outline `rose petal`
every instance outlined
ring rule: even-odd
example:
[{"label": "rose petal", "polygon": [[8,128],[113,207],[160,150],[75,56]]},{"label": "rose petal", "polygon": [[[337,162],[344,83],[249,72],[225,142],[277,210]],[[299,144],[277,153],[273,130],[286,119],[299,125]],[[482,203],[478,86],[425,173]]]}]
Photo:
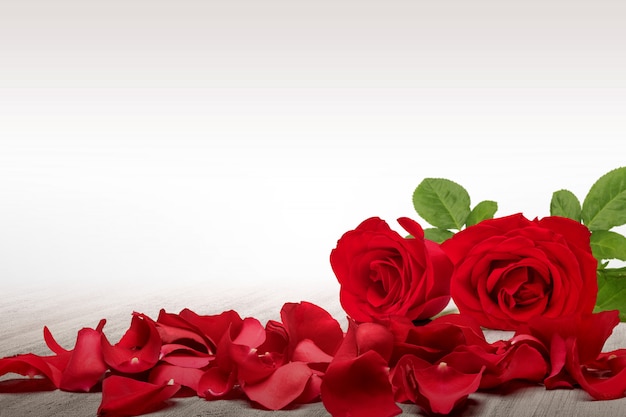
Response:
[{"label": "rose petal", "polygon": [[101,339],[102,333],[94,329],[84,328],[79,331],[75,347],[72,351],[68,362],[63,372],[59,388],[68,391],[90,391],[102,378],[108,368],[104,361],[101,346]]},{"label": "rose petal", "polygon": [[333,417],[348,417],[352,416],[367,417],[391,417],[403,412],[395,403],[388,371],[387,362],[376,352],[371,350],[353,359],[339,360],[331,363],[323,379],[321,389],[321,397],[324,405]]},{"label": "rose petal", "polygon": [[198,390],[200,378],[205,374],[201,369],[188,368],[166,364],[159,364],[152,369],[149,376],[148,381],[153,384],[158,385],[168,384],[171,380],[175,384],[192,389],[196,393]]},{"label": "rose petal", "polygon": [[616,372],[611,372],[610,368],[597,370],[596,375],[591,371],[586,369],[580,362],[576,340],[571,339],[567,341],[568,357],[567,369],[575,381],[589,394],[595,399],[602,400],[608,400],[620,398],[626,396],[626,368],[622,368]]},{"label": "rose petal", "polygon": [[487,389],[496,387],[513,380],[521,380],[538,383],[543,382],[548,370],[548,364],[542,351],[529,343],[519,343],[514,345],[510,345],[502,351],[491,352],[480,346],[463,346],[442,358],[442,361],[461,372],[468,374],[480,372],[480,368],[484,368],[479,388]]},{"label": "rose petal", "polygon": [[435,362],[455,350],[458,346],[469,345],[488,346],[483,333],[475,320],[467,316],[455,314],[449,314],[438,318],[423,326],[409,326],[406,332],[406,339],[395,342],[394,358],[392,362],[396,361],[405,354],[412,354],[430,362]]},{"label": "rose petal", "polygon": [[215,349],[224,335],[225,335],[229,328],[237,330],[242,321],[242,320],[238,313],[232,310],[226,311],[217,315],[207,315],[201,316],[188,309],[183,309],[179,315],[189,323],[196,327],[206,337],[212,341],[213,347]]},{"label": "rose petal", "polygon": [[477,373],[468,374],[460,372],[444,362],[434,365],[430,363],[412,355],[405,355],[396,366],[404,372],[405,389],[410,399],[429,413],[448,414],[463,403],[469,395],[478,389],[484,367]]},{"label": "rose petal", "polygon": [[293,353],[292,358],[292,362],[315,363],[330,363],[332,360],[334,358],[323,351],[312,341],[308,339],[304,339],[297,345]]},{"label": "rose petal", "polygon": [[313,373],[311,369],[305,364],[300,362],[292,362],[280,367],[267,378],[254,384],[246,384],[241,387],[250,400],[254,401],[266,408],[272,410],[277,410],[285,407],[302,395]]},{"label": "rose petal", "polygon": [[98,409],[98,415],[102,417],[113,417],[136,416],[154,411],[164,407],[166,401],[173,397],[180,390],[180,385],[174,384],[165,384],[157,385],[120,376],[113,375],[108,377],[103,381],[102,396],[102,401]]},{"label": "rose petal", "polygon": [[301,404],[305,404],[313,402],[319,399],[321,391],[322,378],[314,369],[313,373],[307,383],[304,390],[300,396],[294,400],[294,403]]},{"label": "rose petal", "polygon": [[[0,359],[0,376],[10,372],[32,377],[42,376],[48,380],[56,387],[66,391],[88,392],[99,383],[107,369],[102,356],[100,344],[101,331],[105,321],[101,320],[96,329],[84,328],[78,332],[74,349],[66,350],[57,343],[47,327],[44,328],[44,338],[49,348],[58,354],[51,356],[40,356],[29,354]],[[46,384],[32,384],[33,388],[38,390]],[[29,384],[21,384],[21,389],[27,389]],[[15,382],[10,389],[18,389]]]},{"label": "rose petal", "polygon": [[41,375],[51,382],[57,388],[60,386],[62,375],[61,370],[54,366],[51,366],[49,362],[50,357],[42,357],[29,353],[0,359],[0,376],[10,373],[15,373],[33,378]]},{"label": "rose petal", "polygon": [[197,392],[199,396],[208,399],[212,399],[222,397],[231,392],[236,380],[234,373],[227,371],[225,371],[217,367],[210,368],[203,374],[198,382]]},{"label": "rose petal", "polygon": [[388,362],[391,357],[394,343],[393,334],[385,327],[379,324],[373,323],[363,323],[357,326],[355,336],[359,355],[371,350],[375,351]]},{"label": "rose petal", "polygon": [[298,344],[300,342],[305,339],[311,340],[323,351],[329,355],[334,355],[340,344],[343,339],[343,333],[339,324],[329,313],[318,306],[314,304],[305,302],[299,303],[285,303],[281,310],[281,319],[286,329],[289,339],[289,354],[291,354]]},{"label": "rose petal", "polygon": [[253,318],[244,319],[240,330],[232,340],[232,344],[254,348],[255,348],[262,344],[265,340],[265,330],[258,320]]},{"label": "rose petal", "polygon": [[529,322],[527,327],[520,329],[517,333],[528,333],[540,339],[546,346],[550,346],[554,339],[554,335],[559,335],[562,340],[573,338],[577,340],[577,346],[580,362],[584,364],[594,360],[600,355],[603,346],[615,327],[619,322],[619,311],[613,310],[588,315],[574,314],[556,318],[537,317]]},{"label": "rose petal", "polygon": [[145,371],[153,367],[159,359],[161,346],[162,345],[160,336],[153,321],[141,314],[134,314],[129,328],[117,344],[111,345],[105,335],[102,333],[102,351],[105,362],[114,370],[125,373],[136,373]]},{"label": "rose petal", "polygon": [[180,316],[175,314],[167,313],[162,309],[155,324],[163,344],[169,344],[174,343],[186,345],[199,351],[207,353],[213,350],[213,346],[211,341],[205,339],[204,335],[197,329]]},{"label": "rose petal", "polygon": [[174,365],[190,368],[203,368],[210,364],[213,360],[215,356],[203,352],[199,352],[196,350],[187,346],[176,344],[167,344],[162,346],[161,351],[161,361]]}]

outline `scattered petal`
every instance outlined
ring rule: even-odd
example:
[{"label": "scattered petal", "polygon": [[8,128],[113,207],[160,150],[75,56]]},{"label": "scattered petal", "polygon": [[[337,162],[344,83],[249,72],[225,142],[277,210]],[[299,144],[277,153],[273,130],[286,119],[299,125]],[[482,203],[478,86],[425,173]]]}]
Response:
[{"label": "scattered petal", "polygon": [[134,314],[132,318],[130,327],[117,344],[111,345],[105,335],[102,333],[102,351],[105,362],[113,369],[120,372],[129,374],[142,372],[151,368],[158,362],[162,343],[159,334],[153,321],[140,314]]},{"label": "scattered petal", "polygon": [[465,374],[442,362],[434,365],[413,355],[407,355],[399,360],[397,365],[404,377],[405,391],[410,399],[429,413],[442,414],[448,414],[463,404],[469,395],[478,389],[484,367],[476,374]]},{"label": "scattered petal", "polygon": [[98,415],[102,417],[117,417],[136,416],[158,410],[166,406],[165,402],[174,396],[180,388],[180,385],[167,383],[158,385],[129,378],[115,375],[107,377],[103,382],[102,393],[102,401],[98,410]]},{"label": "scattered petal", "polygon": [[291,362],[277,369],[267,378],[254,384],[249,384],[242,386],[243,392],[247,395],[249,399],[258,403],[267,409],[274,410],[282,409],[293,402],[303,394],[312,375],[313,371],[305,364],[301,362]]},{"label": "scattered petal", "polygon": [[323,379],[321,387],[321,396],[324,406],[333,417],[349,417],[353,416],[366,417],[389,417],[394,416],[402,412],[395,402],[389,377],[389,372],[386,361],[376,351],[370,350],[362,355],[352,359],[341,360],[332,362]]}]

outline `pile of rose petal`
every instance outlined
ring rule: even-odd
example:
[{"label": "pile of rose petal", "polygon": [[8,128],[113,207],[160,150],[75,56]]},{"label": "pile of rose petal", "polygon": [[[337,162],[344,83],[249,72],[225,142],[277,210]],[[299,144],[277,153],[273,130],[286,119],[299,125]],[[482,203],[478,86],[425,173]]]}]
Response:
[{"label": "pile of rose petal", "polygon": [[86,328],[79,331],[74,349],[66,350],[55,341],[48,329],[44,328],[44,338],[53,355],[47,356],[24,354],[0,359],[0,375],[20,374],[31,378],[0,380],[0,392],[20,392],[58,389],[75,392],[102,391],[102,401],[98,411],[99,416],[128,416],[144,414],[171,404],[170,398],[194,395],[209,400],[245,397],[263,408],[275,410],[321,400],[332,416],[386,417],[402,413],[396,402],[413,402],[428,413],[447,414],[462,407],[469,395],[480,389],[492,389],[514,380],[545,385],[548,389],[581,387],[597,400],[623,397],[626,390],[626,348],[601,354],[603,345],[619,321],[617,311],[553,319],[537,318],[518,330],[510,340],[487,343],[480,327],[469,318],[455,314],[445,315],[419,327],[399,319],[381,323],[359,323],[349,320],[346,334],[331,315],[313,303],[286,303],[280,312],[281,322],[271,320],[264,326],[254,318],[242,318],[234,311],[202,316],[186,309],[177,314],[161,311],[156,321],[138,312],[133,314],[129,329],[117,343],[111,344],[104,333],[104,320],[94,329]]}]

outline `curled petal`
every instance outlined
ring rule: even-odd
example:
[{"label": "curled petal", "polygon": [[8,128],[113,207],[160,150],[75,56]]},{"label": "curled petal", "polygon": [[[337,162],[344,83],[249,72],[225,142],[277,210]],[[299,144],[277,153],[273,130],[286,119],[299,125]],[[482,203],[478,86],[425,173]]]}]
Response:
[{"label": "curled petal", "polygon": [[[65,349],[58,344],[46,326],[44,330],[44,338],[48,347],[57,355],[49,356],[40,356],[29,354],[0,359],[0,376],[10,372],[32,377],[41,376],[48,380],[57,388],[67,391],[83,392],[90,391],[103,377],[107,369],[103,359],[100,344],[101,332],[105,322],[103,319],[95,329],[84,328],[79,331],[74,349],[70,350]],[[38,390],[45,388],[45,384],[13,384],[3,384],[13,390],[31,388]]]},{"label": "curled petal", "polygon": [[94,329],[84,328],[79,331],[75,347],[71,352],[69,360],[63,372],[60,384],[60,389],[68,391],[82,391],[86,392],[92,389],[102,378],[108,368],[104,361],[101,346],[101,337],[102,333]]},{"label": "curled petal", "polygon": [[180,316],[175,314],[167,313],[161,309],[157,322],[155,324],[163,344],[177,343],[188,346],[202,352],[209,353],[213,347],[209,341],[192,325]]},{"label": "curled petal", "polygon": [[229,329],[238,329],[241,324],[242,320],[238,313],[232,310],[229,310],[217,315],[199,315],[191,310],[187,309],[183,309],[179,314],[179,316],[195,327],[207,338],[212,342],[213,349],[215,349]]},{"label": "curled petal", "polygon": [[596,369],[591,369],[581,364],[576,343],[572,338],[567,341],[568,356],[567,354],[567,369],[574,380],[590,395],[595,399],[600,400],[609,400],[626,397],[626,367],[619,366],[612,369],[608,366],[604,368]]},{"label": "curled petal", "polygon": [[476,374],[465,374],[442,362],[435,365],[411,355],[406,355],[398,362],[397,367],[403,372],[406,393],[411,400],[428,412],[439,414],[448,414],[463,403],[469,395],[478,389],[484,367]]},{"label": "curled petal", "polygon": [[309,380],[303,392],[294,402],[298,404],[307,404],[319,399],[321,390],[322,376],[314,371]]},{"label": "curled petal", "polygon": [[521,380],[538,383],[544,382],[549,366],[542,350],[538,350],[536,346],[526,343],[522,343],[508,347],[504,351],[492,352],[478,346],[463,346],[442,358],[443,362],[464,373],[478,373],[484,367],[480,385],[482,389],[492,388],[513,380]]},{"label": "curled petal", "polygon": [[314,304],[305,302],[299,303],[285,303],[281,310],[281,317],[282,321],[285,326],[289,339],[289,355],[293,352],[298,343],[305,339],[311,340],[323,351],[329,355],[334,355],[340,344],[343,338],[343,333],[339,324],[329,313],[318,306]]},{"label": "curled petal", "polygon": [[277,369],[267,378],[254,384],[248,384],[241,387],[250,400],[254,401],[266,408],[272,410],[282,409],[293,402],[303,394],[313,373],[311,369],[305,364],[301,362],[291,362]]},{"label": "curled petal", "polygon": [[216,356],[216,363],[224,370],[228,370],[238,377],[240,382],[253,383],[265,378],[273,372],[282,362],[282,355],[269,352],[259,352],[257,348],[265,342],[266,335],[265,330],[258,320],[251,318],[247,318],[243,320],[239,333],[233,335],[229,333],[220,343]]},{"label": "curled petal", "polygon": [[262,344],[265,340],[265,330],[258,320],[253,318],[247,318],[243,320],[240,330],[234,335],[231,334],[231,340],[233,344],[246,347],[255,348]]},{"label": "curled petal", "polygon": [[405,340],[395,342],[394,363],[402,356],[406,354],[412,354],[433,363],[455,350],[459,346],[467,346],[476,345],[486,348],[488,345],[480,328],[474,320],[462,315],[450,314],[438,318],[423,326],[410,326],[406,332]]},{"label": "curled petal", "polygon": [[600,354],[603,346],[615,327],[619,322],[619,312],[616,310],[590,314],[572,314],[557,318],[552,318],[538,317],[531,320],[526,327],[519,330],[518,333],[524,332],[534,336],[543,342],[546,346],[550,346],[554,339],[554,335],[559,335],[562,340],[574,337],[577,341],[577,347],[580,360],[583,364],[596,359]]},{"label": "curled petal", "polygon": [[230,393],[234,386],[235,382],[235,376],[233,372],[225,371],[217,367],[209,368],[201,377],[198,382],[197,395],[203,398],[213,399],[222,397]]},{"label": "curled petal", "polygon": [[44,334],[44,339],[49,349],[56,354],[59,355],[69,352],[68,350],[59,345],[57,341],[55,339],[47,326],[44,326],[43,332]]},{"label": "curled petal", "polygon": [[215,356],[206,353],[200,352],[194,349],[184,345],[174,344],[167,344],[162,346],[161,351],[161,360],[169,364],[189,368],[202,368],[208,366],[213,360]]},{"label": "curled petal", "polygon": [[137,373],[145,371],[151,368],[158,362],[162,343],[154,322],[150,319],[139,314],[134,314],[129,328],[117,344],[111,345],[104,334],[102,336],[102,351],[105,362],[114,370],[125,373]]},{"label": "curled petal", "polygon": [[308,339],[304,339],[296,346],[292,356],[292,361],[296,362],[311,363],[330,363],[332,360],[334,358],[323,351],[312,341]]},{"label": "curled petal", "polygon": [[56,367],[50,365],[49,361],[50,357],[42,357],[29,353],[0,359],[0,376],[10,373],[14,373],[26,376],[30,378],[38,377],[42,377],[51,382],[58,389],[62,378],[62,372]]},{"label": "curled petal", "polygon": [[102,395],[102,401],[98,409],[98,416],[105,417],[117,417],[136,416],[157,410],[165,406],[165,402],[174,396],[181,387],[177,384],[162,384],[158,385],[129,378],[115,375],[107,377],[103,382]]},{"label": "curled petal", "polygon": [[200,380],[204,373],[204,371],[198,369],[188,368],[166,364],[159,364],[152,369],[148,378],[149,382],[158,385],[162,385],[170,383],[170,381],[181,386],[190,388],[195,392],[197,392]]}]

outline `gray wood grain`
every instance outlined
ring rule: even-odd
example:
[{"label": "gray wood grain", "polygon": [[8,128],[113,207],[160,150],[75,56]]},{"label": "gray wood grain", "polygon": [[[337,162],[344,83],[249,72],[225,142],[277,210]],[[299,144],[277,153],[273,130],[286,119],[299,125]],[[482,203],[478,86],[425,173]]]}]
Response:
[{"label": "gray wood grain", "polygon": [[[187,307],[201,314],[214,314],[233,308],[243,316],[253,316],[264,322],[269,319],[278,319],[280,308],[285,301],[311,301],[325,308],[345,327],[345,316],[339,304],[335,287],[327,285],[314,286],[304,285],[253,287],[231,287],[203,284],[203,285],[142,288],[130,285],[126,288],[110,288],[91,286],[78,286],[67,292],[45,288],[8,288],[4,290],[0,313],[0,356],[31,352],[38,354],[49,354],[43,340],[42,328],[46,324],[62,346],[72,347],[78,330],[83,327],[94,327],[101,318],[107,318],[105,331],[110,340],[117,340],[127,328],[133,311],[140,311],[155,318],[161,308],[173,313]],[[506,416],[527,417],[560,416],[577,417],[626,415],[626,399],[610,401],[593,401],[583,390],[567,390],[547,391],[542,387],[521,385],[509,386],[506,391],[476,393],[471,396],[462,416]],[[0,394],[0,417],[41,416],[95,416],[101,397],[100,393],[86,394],[56,391],[22,394]],[[255,408],[249,401],[241,400],[208,402],[198,398],[173,399],[171,406],[149,415],[157,417],[176,416],[204,417],[249,416],[268,417],[329,416],[321,403],[308,404],[284,411],[268,411]],[[620,325],[605,346],[605,350],[626,347],[626,325]],[[403,415],[422,415],[416,406],[401,404]],[[507,335],[500,332],[490,332],[488,338],[494,340]]]}]

